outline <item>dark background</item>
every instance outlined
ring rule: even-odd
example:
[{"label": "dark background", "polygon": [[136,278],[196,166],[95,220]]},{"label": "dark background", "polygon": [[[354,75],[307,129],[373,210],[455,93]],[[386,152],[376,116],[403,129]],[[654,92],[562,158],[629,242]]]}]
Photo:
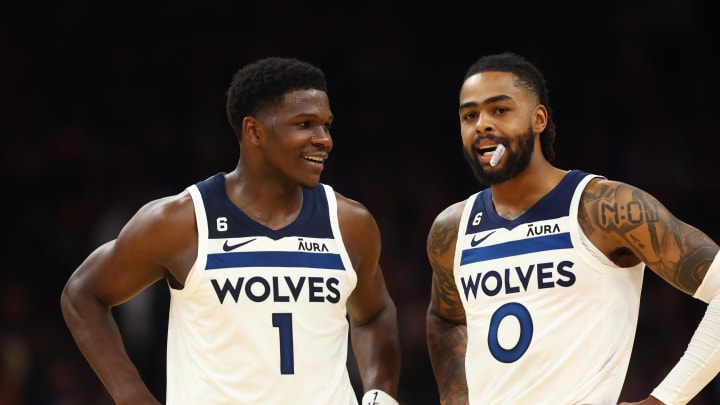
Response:
[{"label": "dark background", "polygon": [[[456,98],[464,71],[481,54],[508,50],[523,53],[546,73],[558,131],[556,166],[567,169],[579,168],[633,184],[655,195],[680,218],[700,228],[718,242],[720,237],[717,207],[720,195],[718,118],[717,23],[710,2],[674,0],[561,2],[557,1],[394,3],[376,1],[356,2],[226,1],[198,3],[189,1],[105,2],[71,0],[53,3],[5,2],[0,7],[0,158],[3,210],[0,292],[0,404],[109,404],[107,394],[73,343],[59,310],[59,293],[70,274],[96,246],[114,237],[124,222],[146,201],[181,191],[185,186],[235,166],[239,150],[224,114],[225,90],[237,68],[262,56],[295,56],[311,61],[326,71],[335,123],[333,129],[335,147],[322,178],[340,192],[365,204],[375,215],[384,237],[382,263],[390,290],[398,306],[403,352],[400,400],[405,404],[437,404],[437,394],[424,341],[425,314],[429,297],[430,269],[425,256],[425,238],[433,218],[445,207],[478,189],[461,155]],[[682,354],[706,305],[667,286],[649,270],[646,275],[636,344],[621,400],[638,400],[647,396]],[[129,350],[152,390],[164,399],[164,346],[167,312],[167,288],[161,283],[115,310]],[[691,404],[720,404],[720,383],[716,378]]]}]

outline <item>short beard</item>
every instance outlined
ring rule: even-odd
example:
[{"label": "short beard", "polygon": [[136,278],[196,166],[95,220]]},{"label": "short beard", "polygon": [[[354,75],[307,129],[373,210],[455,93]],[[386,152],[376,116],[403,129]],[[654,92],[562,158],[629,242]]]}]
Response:
[{"label": "short beard", "polygon": [[500,184],[515,177],[528,167],[534,150],[534,134],[531,126],[526,132],[517,136],[517,149],[513,149],[508,145],[506,140],[492,135],[488,137],[493,138],[506,147],[506,151],[504,155],[505,160],[500,170],[490,172],[486,172],[482,165],[478,162],[476,153],[470,154],[464,146],[463,149],[463,156],[468,163],[475,177],[482,186],[486,186]]}]

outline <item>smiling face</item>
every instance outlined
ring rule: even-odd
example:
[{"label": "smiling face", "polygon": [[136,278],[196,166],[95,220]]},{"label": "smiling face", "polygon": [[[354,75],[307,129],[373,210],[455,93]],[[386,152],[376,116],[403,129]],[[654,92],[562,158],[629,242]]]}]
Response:
[{"label": "smiling face", "polygon": [[327,94],[321,90],[309,89],[292,91],[286,94],[281,104],[258,114],[254,141],[261,156],[261,169],[265,176],[281,183],[290,185],[295,184],[310,188],[314,187],[319,183],[324,164],[333,146],[330,130],[333,118]]},{"label": "smiling face", "polygon": [[[463,84],[460,93],[460,105],[459,110],[460,126],[464,149],[464,155],[477,179],[484,184],[498,184],[513,178],[527,168],[534,154],[538,135],[544,127],[544,107],[538,104],[537,96],[521,87],[517,87],[514,75],[506,72],[486,71],[469,77]],[[491,166],[490,162],[493,153],[500,143],[507,149],[495,166]]]}]

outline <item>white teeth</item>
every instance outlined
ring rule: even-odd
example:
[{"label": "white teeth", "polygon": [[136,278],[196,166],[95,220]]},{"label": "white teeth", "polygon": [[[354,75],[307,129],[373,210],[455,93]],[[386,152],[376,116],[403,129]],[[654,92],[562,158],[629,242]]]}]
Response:
[{"label": "white teeth", "polygon": [[322,162],[325,160],[321,157],[309,156],[304,157],[308,160],[314,161],[317,162]]}]

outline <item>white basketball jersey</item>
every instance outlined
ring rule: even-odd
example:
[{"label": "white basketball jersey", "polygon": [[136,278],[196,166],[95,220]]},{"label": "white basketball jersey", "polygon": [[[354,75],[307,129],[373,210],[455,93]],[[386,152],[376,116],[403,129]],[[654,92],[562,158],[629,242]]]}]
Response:
[{"label": "white basketball jersey", "polygon": [[334,191],[324,184],[304,190],[302,210],[296,220],[283,229],[273,230],[253,221],[233,204],[226,195],[223,174],[219,174],[188,188],[194,204],[199,237],[197,259],[182,290],[171,289],[167,361],[167,404],[210,405],[220,404],[245,405],[329,404],[356,405],[357,401],[346,367],[349,325],[346,316],[346,301],[356,284],[356,276],[340,235]]},{"label": "white basketball jersey", "polygon": [[550,192],[514,221],[500,217],[494,209],[490,188],[473,195],[467,201],[460,224],[454,267],[454,277],[466,311],[468,338],[466,365],[470,404],[499,405],[550,404],[555,405],[616,405],[628,367],[637,324],[644,264],[622,269],[603,256],[584,236],[577,219],[579,200],[584,187],[595,176],[573,170]]}]

